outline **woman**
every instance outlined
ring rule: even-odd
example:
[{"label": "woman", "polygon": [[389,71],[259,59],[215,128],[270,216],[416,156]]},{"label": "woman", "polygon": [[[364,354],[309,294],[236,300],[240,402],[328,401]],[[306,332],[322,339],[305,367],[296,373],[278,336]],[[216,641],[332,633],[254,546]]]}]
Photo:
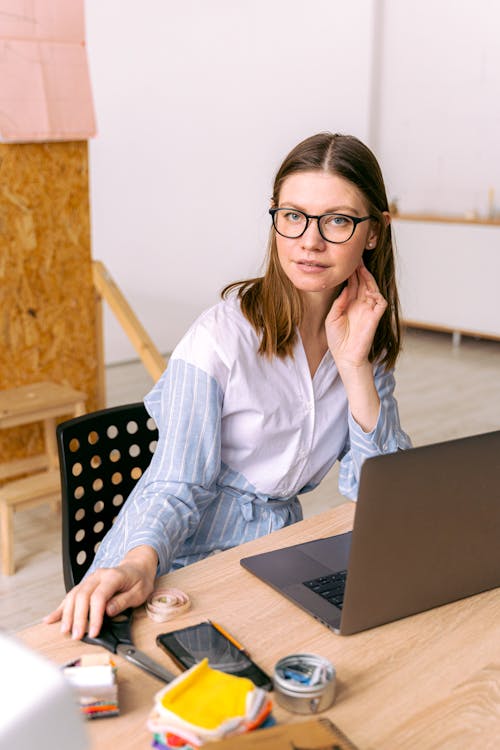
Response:
[{"label": "woman", "polygon": [[155,576],[302,519],[298,495],[317,486],[336,460],[340,460],[339,489],[355,500],[361,465],[366,457],[409,447],[411,442],[400,427],[392,373],[400,348],[398,305],[388,204],[380,168],[372,152],[355,137],[320,133],[298,144],[286,157],[276,176],[270,210],[272,223],[265,276],[232,284],[222,292],[223,300],[199,317],[174,351],[164,374],[144,402],[159,427],[160,438],[150,466],[133,490],[111,531],[105,538],[86,577],[44,621],[62,621],[61,630],[81,639],[89,620],[89,636],[98,635],[104,612],[112,617],[127,607],[140,605],[153,590]]}]

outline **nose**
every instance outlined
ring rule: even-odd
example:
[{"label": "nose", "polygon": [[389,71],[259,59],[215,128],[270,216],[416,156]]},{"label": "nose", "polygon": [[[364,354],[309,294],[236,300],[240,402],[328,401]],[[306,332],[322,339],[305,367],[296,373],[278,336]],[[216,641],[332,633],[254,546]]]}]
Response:
[{"label": "nose", "polygon": [[303,248],[311,250],[324,250],[326,243],[319,231],[318,220],[317,218],[311,218],[305,231],[301,238]]}]

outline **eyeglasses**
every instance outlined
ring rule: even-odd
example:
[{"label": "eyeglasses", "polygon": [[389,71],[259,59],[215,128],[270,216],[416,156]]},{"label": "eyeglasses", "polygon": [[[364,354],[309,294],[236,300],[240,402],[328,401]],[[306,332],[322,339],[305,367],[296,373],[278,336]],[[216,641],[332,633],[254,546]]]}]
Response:
[{"label": "eyeglasses", "polygon": [[292,239],[300,238],[307,229],[311,219],[317,219],[320,236],[329,243],[340,244],[347,242],[353,235],[359,223],[376,218],[370,215],[360,218],[338,213],[328,213],[320,215],[309,215],[301,211],[289,208],[272,208],[268,211],[272,217],[274,228],[281,236]]}]

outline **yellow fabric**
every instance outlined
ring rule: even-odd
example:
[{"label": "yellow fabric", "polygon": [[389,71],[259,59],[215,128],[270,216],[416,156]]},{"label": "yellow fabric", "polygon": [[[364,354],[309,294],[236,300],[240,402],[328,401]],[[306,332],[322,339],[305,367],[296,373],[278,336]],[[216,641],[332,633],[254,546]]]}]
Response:
[{"label": "yellow fabric", "polygon": [[215,729],[223,722],[234,717],[244,717],[246,713],[246,699],[248,694],[254,690],[254,684],[249,679],[227,674],[211,668],[208,664],[209,660],[205,659],[184,673],[180,679],[165,689],[159,697],[159,706],[163,707],[189,723],[210,730]]}]

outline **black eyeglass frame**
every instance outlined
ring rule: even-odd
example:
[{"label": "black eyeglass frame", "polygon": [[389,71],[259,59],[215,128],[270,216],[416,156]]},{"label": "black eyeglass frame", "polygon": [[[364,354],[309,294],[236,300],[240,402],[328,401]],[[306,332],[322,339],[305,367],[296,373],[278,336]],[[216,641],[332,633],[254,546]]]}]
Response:
[{"label": "black eyeglass frame", "polygon": [[[288,239],[298,239],[307,231],[311,219],[316,219],[320,236],[326,241],[333,244],[343,244],[351,239],[354,234],[358,224],[370,219],[377,220],[375,216],[369,215],[362,217],[356,217],[345,214],[334,212],[330,212],[320,215],[310,215],[301,210],[284,207],[269,208],[269,214],[271,214],[273,226],[277,233]],[[348,219],[353,222],[353,228],[351,234],[345,240],[339,241],[329,240],[323,233],[321,227],[320,220],[327,216],[336,216]],[[275,216],[278,212],[286,210],[291,211],[306,217],[306,224],[302,232],[296,236],[292,237],[286,235],[279,231],[276,225]]]}]

